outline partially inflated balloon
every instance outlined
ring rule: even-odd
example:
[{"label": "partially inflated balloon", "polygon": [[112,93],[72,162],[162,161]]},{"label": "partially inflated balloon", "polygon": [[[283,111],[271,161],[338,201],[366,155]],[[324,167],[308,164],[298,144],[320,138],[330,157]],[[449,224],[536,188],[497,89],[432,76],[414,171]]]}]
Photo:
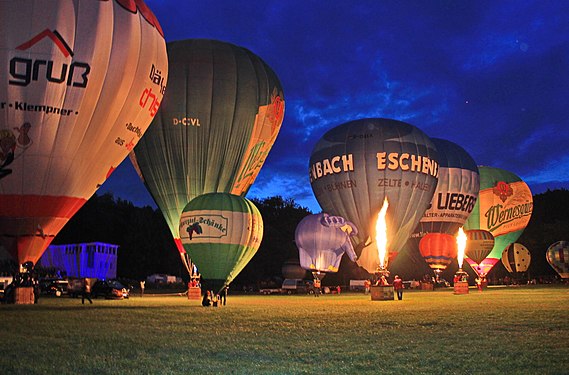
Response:
[{"label": "partially inflated balloon", "polygon": [[549,246],[547,251],[546,256],[548,262],[552,267],[561,277],[565,279],[569,278],[569,241],[559,241]]},{"label": "partially inflated balloon", "polygon": [[504,249],[501,260],[505,268],[511,273],[518,273],[527,271],[528,268],[531,261],[531,255],[529,251],[526,247],[518,243],[514,243],[509,245]]},{"label": "partially inflated balloon", "polygon": [[247,49],[220,41],[195,39],[167,43],[170,66],[170,85],[166,96],[157,116],[149,130],[130,156],[135,167],[163,214],[178,246],[180,253],[184,252],[179,239],[178,227],[181,211],[188,202],[199,195],[211,192],[226,192],[242,196],[246,194],[260,170],[278,134],[284,115],[284,103],[282,87],[276,75],[264,61]]},{"label": "partially inflated balloon", "polygon": [[350,239],[350,235],[354,235],[358,232],[353,224],[343,218],[322,213],[321,214],[309,215],[302,219],[297,226],[295,233],[295,241],[299,251],[300,264],[304,269],[316,272],[337,272],[343,255],[346,253],[353,262],[357,259]]},{"label": "partially inflated balloon", "polygon": [[294,258],[288,260],[284,262],[283,266],[281,267],[281,271],[283,278],[294,279],[303,279],[306,274],[306,269],[302,268],[298,259]]},{"label": "partially inflated balloon", "polygon": [[474,264],[469,258],[465,258],[476,272],[485,276],[500,259],[503,251],[507,246],[517,240],[529,222],[533,208],[533,198],[528,185],[513,173],[502,169],[482,166],[479,168],[481,181],[479,198],[471,214],[464,225],[466,230],[479,229],[488,231],[494,236],[495,242],[492,250],[487,257],[478,264]]},{"label": "partially inflated balloon", "polygon": [[444,233],[428,233],[419,241],[419,249],[421,254],[431,269],[444,271],[457,255],[457,242],[455,237]]},{"label": "partially inflated balloon", "polygon": [[19,263],[37,261],[58,232],[124,159],[147,129],[159,106],[166,87],[168,69],[165,43],[159,23],[142,0],[82,1],[61,0],[43,1],[0,1],[0,135],[0,242]]},{"label": "partially inflated balloon", "polygon": [[392,256],[401,249],[418,223],[431,200],[437,184],[438,168],[436,148],[428,136],[416,127],[403,122],[387,119],[360,119],[337,126],[325,133],[315,146],[310,159],[310,178],[313,191],[323,211],[345,218],[355,224],[359,233],[354,237],[359,264],[369,272],[375,272],[379,264],[379,257],[375,242],[375,226],[378,214],[384,202],[384,198],[388,199],[387,223],[389,252]]},{"label": "partially inflated balloon", "polygon": [[181,241],[185,249],[205,280],[208,288],[219,290],[230,283],[241,271],[255,254],[260,246],[263,234],[263,223],[261,215],[255,205],[246,198],[226,193],[209,193],[197,197],[188,203],[181,215],[179,226]]}]

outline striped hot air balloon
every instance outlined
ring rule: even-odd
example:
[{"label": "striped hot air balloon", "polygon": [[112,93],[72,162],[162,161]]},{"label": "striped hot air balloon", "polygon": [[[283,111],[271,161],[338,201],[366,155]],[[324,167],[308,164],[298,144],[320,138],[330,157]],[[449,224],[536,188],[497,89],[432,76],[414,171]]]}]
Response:
[{"label": "striped hot air balloon", "polygon": [[490,232],[483,230],[469,230],[465,232],[467,238],[467,242],[465,251],[465,255],[468,257],[467,261],[474,267],[484,260],[491,251],[494,246],[495,241],[493,236]]},{"label": "striped hot air balloon", "polygon": [[560,276],[561,278],[565,279],[569,279],[569,241],[559,241],[549,246],[546,254],[546,258],[548,262],[552,267]]},{"label": "striped hot air balloon", "polygon": [[444,233],[428,233],[419,241],[419,249],[421,254],[430,268],[434,270],[437,273],[446,269],[449,264],[456,258],[458,249],[457,248],[457,242],[454,236]]}]

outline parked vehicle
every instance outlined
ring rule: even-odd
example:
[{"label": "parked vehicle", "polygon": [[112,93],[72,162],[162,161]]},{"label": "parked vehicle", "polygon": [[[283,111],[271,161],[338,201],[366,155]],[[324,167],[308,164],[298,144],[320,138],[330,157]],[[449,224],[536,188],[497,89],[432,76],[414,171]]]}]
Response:
[{"label": "parked vehicle", "polygon": [[129,298],[129,290],[122,284],[116,280],[98,280],[93,286],[91,292],[92,297],[96,298],[103,297],[107,299],[120,299]]},{"label": "parked vehicle", "polygon": [[280,294],[284,291],[280,288],[262,288],[259,290],[260,294],[268,295],[273,294]]},{"label": "parked vehicle", "polygon": [[284,279],[282,286],[282,292],[288,294],[314,294],[315,292],[312,280],[292,279]]},{"label": "parked vehicle", "polygon": [[43,294],[53,295],[59,297],[63,295],[68,293],[68,280],[64,279],[42,279],[39,284],[40,288],[40,292]]}]

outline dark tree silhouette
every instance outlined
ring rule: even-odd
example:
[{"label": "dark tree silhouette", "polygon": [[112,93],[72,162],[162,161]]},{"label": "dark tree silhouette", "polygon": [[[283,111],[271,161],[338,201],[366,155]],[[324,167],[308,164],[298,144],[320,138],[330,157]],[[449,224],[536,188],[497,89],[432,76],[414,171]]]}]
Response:
[{"label": "dark tree silhouette", "polygon": [[[119,245],[118,274],[124,278],[141,279],[149,274],[162,273],[187,277],[169,230],[160,211],[147,207],[136,207],[130,202],[114,198],[112,194],[93,196],[69,222],[54,240],[54,244],[78,243],[101,241]],[[282,266],[287,260],[298,259],[298,251],[294,242],[294,232],[300,220],[312,212],[297,204],[293,198],[274,197],[252,200],[262,213],[264,225],[264,235],[259,251],[234,281],[236,289],[246,285],[258,286],[263,282],[279,283],[282,278]],[[518,241],[528,248],[532,256],[529,272],[531,276],[557,275],[547,262],[545,256],[548,246],[559,240],[569,240],[569,190],[559,189],[535,195],[532,218]],[[394,270],[410,278],[430,271],[419,256],[402,252],[393,264]],[[365,278],[367,273],[344,257],[338,274],[328,274],[323,281],[325,285],[347,284],[351,278]],[[490,276],[501,277],[508,273],[500,263],[493,268]],[[456,271],[453,267],[449,267],[449,275]]]}]

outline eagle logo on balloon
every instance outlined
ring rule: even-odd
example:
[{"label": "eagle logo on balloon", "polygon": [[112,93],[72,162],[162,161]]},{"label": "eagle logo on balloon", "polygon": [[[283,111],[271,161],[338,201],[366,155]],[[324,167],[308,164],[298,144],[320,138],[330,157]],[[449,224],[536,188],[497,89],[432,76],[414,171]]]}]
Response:
[{"label": "eagle logo on balloon", "polygon": [[187,231],[189,236],[190,241],[193,237],[194,232],[195,233],[198,234],[202,234],[202,229],[198,222],[191,225],[186,228]]}]

